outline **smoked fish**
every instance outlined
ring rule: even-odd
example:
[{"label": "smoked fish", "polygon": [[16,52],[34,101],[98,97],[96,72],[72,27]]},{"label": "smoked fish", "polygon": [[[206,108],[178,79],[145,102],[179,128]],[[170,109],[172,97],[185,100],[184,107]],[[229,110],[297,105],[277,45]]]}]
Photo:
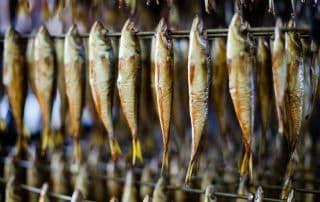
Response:
[{"label": "smoked fish", "polygon": [[235,13],[229,26],[227,42],[227,62],[229,78],[229,89],[237,118],[239,122],[242,133],[243,141],[243,149],[241,158],[239,164],[239,172],[241,177],[245,175],[249,170],[249,175],[252,176],[252,163],[251,144],[251,140],[253,133],[254,109],[254,77],[253,79],[255,61],[252,42],[246,32],[248,26],[247,22],[241,23],[241,18],[239,13]]},{"label": "smoked fish", "polygon": [[55,90],[56,80],[56,60],[53,41],[46,27],[42,26],[37,33],[35,37],[34,46],[34,64],[35,62],[34,70],[35,86],[36,96],[38,100],[41,112],[42,122],[43,126],[42,131],[42,144],[41,148],[43,153],[47,149],[49,141],[51,129],[51,116],[53,104],[53,101],[56,89]]},{"label": "smoked fish", "polygon": [[138,136],[138,131],[139,127],[138,122],[139,101],[138,103],[139,93],[139,86],[141,69],[140,64],[141,59],[139,42],[137,37],[135,34],[137,31],[132,21],[129,18],[125,23],[122,29],[119,47],[119,54],[118,71],[117,86],[121,105],[122,109],[127,121],[131,132],[132,137],[133,155],[132,160],[133,166],[136,162],[136,160],[143,161],[140,143]]},{"label": "smoked fish", "polygon": [[24,112],[24,108],[27,92],[27,70],[25,67],[25,59],[23,51],[21,44],[21,36],[17,31],[10,27],[6,32],[4,42],[4,53],[3,62],[4,66],[3,73],[3,83],[6,88],[9,102],[15,124],[18,135],[18,139],[16,147],[18,154],[22,149],[26,149],[26,135],[23,130],[24,126],[23,120]]},{"label": "smoked fish", "polygon": [[168,34],[167,25],[163,17],[159,24],[159,28],[156,34],[155,57],[155,86],[157,102],[158,113],[162,132],[163,144],[162,172],[167,172],[169,168],[169,158],[168,154],[169,150],[170,128],[172,109],[173,91],[173,44]]},{"label": "smoked fish", "polygon": [[134,183],[134,179],[135,180],[133,172],[130,169],[127,173],[124,187],[123,191],[122,200],[120,201],[125,202],[136,202],[138,201],[137,196],[138,198],[138,193]]},{"label": "smoked fish", "polygon": [[284,103],[285,85],[287,77],[287,68],[286,63],[285,48],[284,35],[280,29],[281,29],[281,21],[277,20],[275,31],[275,38],[273,44],[273,48],[271,49],[272,55],[272,71],[273,83],[275,99],[275,103],[276,107],[278,122],[278,132],[281,137],[284,133],[283,118],[285,112],[284,111]]},{"label": "smoked fish", "polygon": [[188,83],[189,101],[190,115],[192,131],[192,143],[191,158],[189,162],[188,169],[185,181],[188,184],[194,169],[195,164],[198,162],[202,148],[201,142],[202,142],[204,132],[208,114],[208,106],[210,78],[210,64],[209,47],[207,39],[203,32],[204,31],[202,19],[197,15],[193,20],[189,38],[188,68]]},{"label": "smoked fish", "polygon": [[66,93],[69,106],[70,124],[71,124],[73,139],[74,137],[74,158],[79,159],[81,153],[80,150],[80,130],[81,118],[84,104],[85,88],[85,54],[82,40],[79,35],[75,24],[69,30],[65,38],[64,54],[65,76]]},{"label": "smoked fish", "polygon": [[115,137],[114,130],[114,126],[112,116],[112,108],[114,91],[115,81],[115,58],[113,50],[110,39],[106,35],[108,31],[104,27],[98,20],[94,24],[91,30],[89,38],[89,80],[95,106],[100,118],[102,121],[104,126],[108,133],[109,139],[109,144],[111,152],[112,158],[116,159],[117,156],[121,155],[121,150],[118,142]]},{"label": "smoked fish", "polygon": [[[301,127],[303,123],[304,118],[304,114],[305,78],[304,74],[305,70],[305,64],[303,63],[301,39],[298,33],[292,32],[287,32],[285,35],[286,62],[287,68],[287,74],[286,85],[285,90],[284,103],[286,114],[285,123],[286,129],[285,136],[288,142],[289,156],[291,156],[294,151],[298,138],[301,132]],[[289,28],[291,25],[289,23]]]}]

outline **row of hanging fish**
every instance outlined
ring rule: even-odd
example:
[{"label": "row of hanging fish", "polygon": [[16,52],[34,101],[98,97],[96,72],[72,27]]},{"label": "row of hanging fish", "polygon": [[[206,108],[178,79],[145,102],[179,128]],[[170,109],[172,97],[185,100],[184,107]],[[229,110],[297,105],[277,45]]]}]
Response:
[{"label": "row of hanging fish", "polygon": [[[203,144],[208,113],[209,97],[213,96],[218,116],[220,129],[224,134],[226,120],[224,102],[215,96],[228,88],[225,76],[229,76],[229,89],[235,112],[242,132],[243,142],[243,150],[239,166],[240,176],[252,173],[252,146],[254,114],[255,106],[259,102],[261,113],[261,126],[264,134],[271,115],[270,105],[273,93],[277,111],[279,134],[285,137],[289,146],[289,155],[291,157],[306,121],[310,115],[317,96],[319,69],[319,52],[316,44],[312,44],[312,53],[305,42],[300,38],[298,33],[293,32],[281,33],[280,23],[277,24],[274,41],[270,42],[266,39],[260,37],[257,47],[247,31],[248,23],[241,21],[239,14],[235,14],[230,24],[226,48],[223,39],[216,39],[213,44],[211,54],[208,40],[205,35],[202,21],[198,16],[194,18],[190,32],[188,62],[188,83],[189,105],[192,134],[191,155],[185,182],[189,182],[194,169],[198,164]],[[117,59],[106,30],[100,22],[94,24],[89,35],[88,48],[88,56],[89,75],[85,76],[86,55],[85,50],[85,43],[78,33],[76,26],[72,26],[66,35],[63,46],[61,40],[54,41],[44,26],[40,28],[34,39],[33,50],[27,49],[27,59],[21,45],[21,36],[11,28],[7,31],[5,39],[3,80],[6,87],[18,134],[17,151],[22,150],[25,145],[26,136],[22,119],[28,79],[40,105],[43,125],[42,136],[42,152],[47,149],[52,132],[50,126],[52,104],[58,79],[59,92],[62,96],[65,88],[65,98],[68,104],[72,134],[74,138],[74,157],[80,160],[80,126],[85,97],[85,80],[88,78],[96,110],[108,134],[111,153],[114,160],[122,153],[115,134],[112,113],[112,103],[116,85],[122,110],[129,126],[132,138],[133,164],[138,160],[142,162],[142,154],[139,136],[139,98],[141,70],[141,51],[137,35],[137,30],[131,20],[127,20],[122,30],[119,46],[119,54]],[[171,115],[176,115],[172,113],[174,90],[173,64],[174,58],[172,41],[165,21],[161,20],[153,39],[154,77],[154,97],[163,137],[163,161],[162,169],[164,176],[168,169]],[[272,76],[268,74],[268,66],[272,71]],[[65,116],[65,110],[62,110],[61,116]]]}]

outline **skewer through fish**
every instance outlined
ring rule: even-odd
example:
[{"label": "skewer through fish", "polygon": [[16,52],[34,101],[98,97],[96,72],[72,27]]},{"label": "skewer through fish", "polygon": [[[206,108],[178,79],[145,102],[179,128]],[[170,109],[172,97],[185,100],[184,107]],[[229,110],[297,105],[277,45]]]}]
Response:
[{"label": "skewer through fish", "polygon": [[114,91],[115,79],[115,58],[113,50],[111,44],[110,39],[106,35],[108,31],[107,31],[99,21],[94,23],[94,24],[91,30],[89,38],[89,80],[92,94],[96,109],[102,121],[104,126],[108,133],[109,138],[109,142],[112,158],[114,159],[121,154],[120,147],[115,137],[114,133],[114,129],[112,117],[112,107]]},{"label": "skewer through fish", "polygon": [[3,83],[6,88],[9,102],[13,116],[18,135],[18,141],[16,147],[18,154],[22,149],[26,149],[26,139],[25,135],[23,131],[24,126],[23,122],[24,110],[25,101],[27,93],[27,70],[25,67],[25,59],[21,44],[21,37],[19,33],[12,28],[9,28],[5,34],[4,45],[4,56],[3,63],[4,61],[3,78]]},{"label": "skewer through fish", "polygon": [[192,174],[194,169],[195,164],[198,162],[202,148],[201,142],[202,142],[204,132],[208,114],[208,98],[209,90],[210,66],[209,47],[207,39],[203,32],[204,31],[202,18],[201,20],[199,16],[196,16],[193,21],[190,33],[188,63],[188,80],[189,102],[190,114],[192,130],[192,143],[191,158],[189,162],[188,169],[185,181],[189,183]]},{"label": "skewer through fish", "polygon": [[140,76],[141,71],[140,66],[140,50],[139,43],[138,39],[136,35],[137,30],[134,26],[133,22],[129,18],[125,23],[122,29],[119,47],[119,57],[118,72],[117,85],[121,106],[131,131],[132,138],[133,154],[132,160],[134,165],[136,162],[136,160],[143,161],[142,156],[140,141],[138,137],[138,119],[139,105],[138,101]]},{"label": "skewer through fish", "polygon": [[34,45],[35,69],[34,71],[36,96],[38,100],[41,111],[42,121],[43,126],[42,133],[42,152],[45,151],[49,143],[49,138],[51,130],[51,114],[53,105],[53,101],[55,92],[55,88],[56,68],[56,61],[53,41],[46,27],[42,26],[36,35]]},{"label": "skewer through fish", "polygon": [[74,155],[75,159],[79,159],[80,155],[80,128],[82,112],[84,103],[85,89],[85,54],[83,44],[81,39],[78,33],[76,25],[73,25],[69,30],[65,38],[64,54],[65,76],[66,93],[69,105],[70,124],[71,124],[73,139],[74,137]]},{"label": "skewer through fish", "polygon": [[173,45],[172,40],[169,38],[166,21],[163,18],[159,23],[156,35],[155,56],[155,84],[157,103],[158,113],[162,132],[163,142],[162,174],[164,171],[167,172],[169,168],[169,158],[168,154],[169,150],[170,128],[172,109],[173,89]]},{"label": "skewer through fish", "polygon": [[254,82],[253,76],[255,61],[252,42],[246,32],[248,26],[247,22],[241,23],[240,15],[237,12],[233,17],[229,28],[227,42],[227,61],[229,77],[229,90],[242,133],[243,141],[243,149],[241,158],[239,164],[239,172],[241,177],[245,175],[249,170],[249,175],[252,176],[252,163],[251,144],[251,140],[253,133],[254,109]]}]

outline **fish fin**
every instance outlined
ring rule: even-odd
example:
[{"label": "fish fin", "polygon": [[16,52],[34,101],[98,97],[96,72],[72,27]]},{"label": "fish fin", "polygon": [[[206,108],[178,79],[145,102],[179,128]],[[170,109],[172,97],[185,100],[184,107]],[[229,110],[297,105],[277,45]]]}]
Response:
[{"label": "fish fin", "polygon": [[18,6],[18,13],[20,13],[24,12],[27,16],[31,16],[31,14],[29,8],[29,4],[27,0],[21,0],[23,1],[19,1]]},{"label": "fish fin", "polygon": [[133,165],[135,165],[137,159],[138,160],[142,163],[143,163],[143,160],[141,148],[140,141],[138,137],[135,137],[132,139],[133,143],[133,152],[132,157]]},{"label": "fish fin", "polygon": [[44,20],[48,20],[50,16],[50,12],[49,10],[48,3],[49,2],[46,1],[42,2],[41,8],[41,12],[42,18]]},{"label": "fish fin", "polygon": [[4,120],[2,119],[0,119],[0,131],[5,131],[7,127],[7,126]]},{"label": "fish fin", "polygon": [[241,176],[245,175],[247,171],[248,172],[249,172],[250,179],[252,179],[252,155],[251,151],[247,151],[244,146],[242,153],[241,158],[238,164],[238,168],[240,175]]},{"label": "fish fin", "polygon": [[41,135],[42,138],[41,151],[42,154],[45,154],[47,148],[49,143],[49,135],[51,135],[47,132],[45,132],[43,131]]},{"label": "fish fin", "polygon": [[80,161],[80,154],[81,156],[80,149],[80,140],[78,138],[74,138],[74,143],[73,156],[77,163],[78,162]]},{"label": "fish fin", "polygon": [[192,174],[194,169],[195,161],[191,160],[189,163],[186,175],[185,182],[187,184],[189,184],[191,180]]},{"label": "fish fin", "polygon": [[110,137],[109,143],[111,154],[113,160],[117,159],[116,158],[122,154],[122,152],[118,142],[117,139],[116,140],[113,136],[111,139]]},{"label": "fish fin", "polygon": [[162,164],[161,173],[162,175],[168,171],[169,169],[169,160],[168,149],[164,149],[163,153]]}]

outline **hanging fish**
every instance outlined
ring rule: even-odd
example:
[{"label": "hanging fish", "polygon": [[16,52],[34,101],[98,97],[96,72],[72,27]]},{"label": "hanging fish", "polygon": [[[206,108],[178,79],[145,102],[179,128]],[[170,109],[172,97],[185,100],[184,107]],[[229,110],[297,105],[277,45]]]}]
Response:
[{"label": "hanging fish", "polygon": [[138,137],[138,117],[139,105],[138,100],[140,76],[140,49],[138,39],[135,34],[137,31],[132,21],[129,18],[125,23],[125,24],[122,30],[121,35],[119,47],[119,55],[118,74],[117,85],[121,106],[131,131],[132,138],[133,152],[133,164],[135,164],[136,160],[143,161],[142,156],[140,141]]},{"label": "hanging fish", "polygon": [[48,190],[49,188],[48,183],[44,183],[42,186],[39,199],[39,202],[49,202]]},{"label": "hanging fish", "polygon": [[[54,193],[67,195],[69,193],[70,183],[70,177],[67,164],[62,152],[56,152],[52,153],[50,165],[50,170],[52,170],[52,172],[50,172],[51,178],[52,192]],[[65,200],[57,200],[57,202],[62,202]]]},{"label": "hanging fish", "polygon": [[158,113],[162,132],[163,142],[163,148],[162,173],[168,171],[169,167],[169,154],[170,128],[172,109],[173,87],[173,44],[171,38],[169,37],[167,25],[163,17],[160,22],[158,26],[159,28],[156,34],[155,57],[155,86],[157,102]]},{"label": "hanging fish", "polygon": [[34,52],[34,58],[35,67],[34,73],[35,80],[36,96],[38,100],[40,106],[43,126],[42,133],[42,153],[46,150],[48,145],[51,127],[50,125],[51,121],[51,114],[53,105],[54,93],[55,95],[56,61],[53,40],[52,40],[46,27],[42,26],[37,33],[35,37]]},{"label": "hanging fish", "polygon": [[268,129],[271,112],[270,102],[272,99],[273,92],[272,85],[272,71],[271,69],[272,65],[271,58],[271,54],[269,44],[265,38],[261,37],[258,39],[257,54],[257,72],[256,76],[257,90],[257,96],[260,114],[261,124],[261,132],[259,150],[260,155],[263,155],[265,150],[265,144],[266,134]]},{"label": "hanging fish", "polygon": [[112,105],[114,92],[115,70],[115,58],[111,44],[110,39],[106,35],[108,31],[107,31],[99,21],[94,23],[94,24],[91,30],[89,38],[89,77],[90,85],[92,94],[96,109],[108,133],[109,138],[109,142],[112,158],[114,159],[121,154],[120,147],[115,137],[112,116]]},{"label": "hanging fish", "polygon": [[20,202],[24,201],[23,199],[23,195],[21,195],[20,189],[18,187],[17,180],[15,176],[11,176],[8,180],[6,184],[5,193],[5,202]]},{"label": "hanging fish", "polygon": [[64,54],[65,76],[66,93],[69,106],[70,123],[72,128],[72,133],[74,140],[74,157],[79,160],[80,154],[80,128],[82,112],[84,103],[85,89],[85,66],[84,68],[85,60],[85,54],[83,45],[82,40],[79,35],[77,29],[76,25],[72,25],[65,38]]},{"label": "hanging fish", "polygon": [[80,190],[78,189],[76,189],[73,193],[72,195],[71,202],[83,202],[84,197],[83,196]]},{"label": "hanging fish", "polygon": [[260,185],[256,191],[254,199],[254,202],[260,202],[264,201],[264,192],[261,186]]},{"label": "hanging fish", "polygon": [[189,45],[188,66],[188,79],[189,101],[190,114],[192,130],[192,143],[191,158],[189,162],[188,169],[185,181],[189,183],[195,164],[198,162],[202,148],[201,141],[202,141],[208,114],[208,102],[210,79],[210,64],[209,47],[207,39],[203,32],[204,31],[202,18],[201,20],[199,16],[196,16],[193,21],[190,33]]},{"label": "hanging fish", "polygon": [[10,27],[6,32],[4,42],[4,53],[3,62],[4,66],[3,73],[3,83],[6,88],[9,102],[18,135],[18,141],[16,147],[18,153],[22,150],[26,149],[27,145],[26,140],[26,135],[23,130],[24,126],[23,119],[24,113],[24,109],[25,101],[27,93],[27,70],[25,67],[25,59],[22,47],[21,37],[19,33]]},{"label": "hanging fish", "polygon": [[276,24],[275,33],[275,38],[273,43],[272,54],[272,67],[273,81],[275,100],[277,114],[278,122],[278,132],[282,137],[284,130],[283,122],[284,110],[284,101],[285,87],[287,76],[287,68],[285,54],[285,49],[284,36],[282,32],[281,31],[281,23],[280,19],[278,19]]},{"label": "hanging fish", "polygon": [[64,62],[64,39],[55,39],[54,43],[56,56],[57,66],[57,85],[59,94],[60,102],[60,110],[59,108],[60,114],[60,122],[61,124],[60,129],[60,133],[65,133],[66,120],[68,108],[67,101],[66,90],[65,81]]},{"label": "hanging fish", "polygon": [[242,131],[243,143],[243,149],[241,159],[239,165],[239,171],[242,178],[249,170],[249,175],[252,176],[252,163],[251,144],[251,140],[253,133],[254,109],[254,85],[253,76],[255,61],[252,42],[246,34],[246,30],[248,26],[247,22],[241,23],[240,15],[237,12],[233,17],[229,28],[227,42],[227,61],[229,77],[229,89],[236,114]]},{"label": "hanging fish", "polygon": [[90,178],[88,168],[89,167],[85,164],[81,165],[79,165],[79,169],[76,178],[75,185],[75,189],[79,190],[81,193],[84,199],[88,199],[89,196],[91,196],[90,187]]},{"label": "hanging fish", "polygon": [[135,181],[134,175],[132,171],[130,169],[127,173],[126,177],[125,184],[123,191],[122,200],[120,201],[125,202],[136,202],[138,201],[137,197],[138,195],[137,190],[134,183]]},{"label": "hanging fish", "polygon": [[153,193],[152,200],[152,202],[168,202],[169,200],[168,193],[166,189],[166,185],[168,184],[167,180],[163,177],[160,177],[160,178],[157,183]]},{"label": "hanging fish", "polygon": [[[286,113],[286,117],[285,122],[286,130],[285,134],[288,144],[289,153],[289,157],[291,156],[294,150],[299,136],[301,132],[301,127],[303,123],[304,117],[304,113],[305,79],[304,75],[305,69],[305,64],[303,63],[302,50],[301,39],[299,34],[295,32],[288,32],[285,34],[285,38],[286,60],[287,58],[286,64],[288,69],[287,74],[286,87],[284,100],[284,104]],[[289,24],[289,27],[292,27],[292,24]]]},{"label": "hanging fish", "polygon": [[226,59],[226,51],[225,42],[223,38],[216,38],[213,42],[211,52],[212,61],[211,70],[212,74],[211,75],[211,92],[210,96],[212,96],[212,101],[218,122],[221,136],[226,145],[228,140],[227,135],[227,113],[228,91],[227,93],[228,85],[228,73]]},{"label": "hanging fish", "polygon": [[312,105],[314,109],[315,102],[318,96],[318,92],[317,91],[319,86],[320,68],[320,57],[319,53],[320,53],[319,49],[319,45],[316,41],[312,41],[311,44],[311,75],[312,101]]}]

